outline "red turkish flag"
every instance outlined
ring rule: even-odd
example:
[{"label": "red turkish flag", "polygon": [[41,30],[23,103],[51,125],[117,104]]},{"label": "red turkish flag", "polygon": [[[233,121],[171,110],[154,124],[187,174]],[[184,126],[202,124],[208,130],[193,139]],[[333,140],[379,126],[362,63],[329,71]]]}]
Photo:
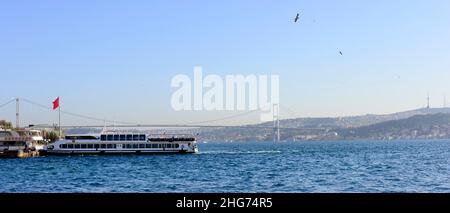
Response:
[{"label": "red turkish flag", "polygon": [[53,104],[53,110],[57,109],[60,105],[59,104],[59,97],[52,102]]}]

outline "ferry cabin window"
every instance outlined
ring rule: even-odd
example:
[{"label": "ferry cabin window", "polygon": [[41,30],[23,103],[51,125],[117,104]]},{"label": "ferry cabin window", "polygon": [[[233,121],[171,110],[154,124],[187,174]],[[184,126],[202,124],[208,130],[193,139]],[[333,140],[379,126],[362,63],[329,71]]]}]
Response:
[{"label": "ferry cabin window", "polygon": [[151,148],[151,144],[145,144],[146,146],[146,148]]},{"label": "ferry cabin window", "polygon": [[145,148],[145,144],[139,144],[139,148]]},{"label": "ferry cabin window", "polygon": [[100,148],[105,149],[106,148],[106,144],[102,144],[101,143]]},{"label": "ferry cabin window", "polygon": [[67,144],[62,144],[61,143],[60,148],[65,149],[67,148]]},{"label": "ferry cabin window", "polygon": [[151,144],[152,148],[158,148],[158,144]]},{"label": "ferry cabin window", "polygon": [[101,141],[106,141],[107,137],[106,135],[101,135]]},{"label": "ferry cabin window", "polygon": [[87,147],[87,144],[81,144],[81,148],[84,149],[88,148]]},{"label": "ferry cabin window", "polygon": [[98,144],[94,144],[94,148],[96,148],[96,149],[100,148],[100,145]]},{"label": "ferry cabin window", "polygon": [[175,148],[179,148],[179,144],[175,144]]},{"label": "ferry cabin window", "polygon": [[120,141],[125,141],[126,139],[126,135],[120,135]]},{"label": "ferry cabin window", "polygon": [[133,141],[138,141],[139,139],[139,135],[133,135]]},{"label": "ferry cabin window", "polygon": [[81,148],[80,147],[80,144],[75,144],[74,148],[75,147],[77,149]]},{"label": "ferry cabin window", "polygon": [[70,149],[73,149],[74,147],[74,145],[73,144],[69,144],[66,146]]},{"label": "ferry cabin window", "polygon": [[2,131],[1,133],[0,131],[0,137],[7,137],[13,135],[9,132]]},{"label": "ferry cabin window", "polygon": [[145,135],[141,134],[139,137],[140,142],[141,141],[145,141]]},{"label": "ferry cabin window", "polygon": [[132,147],[132,145],[130,144],[126,144],[126,148],[129,149],[133,148]]},{"label": "ferry cabin window", "polygon": [[[113,148],[113,144],[107,144],[107,148],[109,149]],[[114,143],[114,145],[115,145],[115,144]]]},{"label": "ferry cabin window", "polygon": [[88,143],[87,148],[91,149],[95,146],[93,144],[89,144]]},{"label": "ferry cabin window", "polygon": [[132,139],[132,135],[127,135],[126,138],[127,141],[131,141]]},{"label": "ferry cabin window", "polygon": [[133,146],[132,144],[133,148],[138,148],[138,144],[133,144]]},{"label": "ferry cabin window", "polygon": [[113,135],[107,135],[107,139],[108,141],[112,141],[113,139]]},{"label": "ferry cabin window", "polygon": [[88,135],[84,136],[65,136],[65,139],[68,140],[94,140],[99,139],[95,136],[91,136]]},{"label": "ferry cabin window", "polygon": [[119,141],[119,135],[114,135],[114,141]]}]

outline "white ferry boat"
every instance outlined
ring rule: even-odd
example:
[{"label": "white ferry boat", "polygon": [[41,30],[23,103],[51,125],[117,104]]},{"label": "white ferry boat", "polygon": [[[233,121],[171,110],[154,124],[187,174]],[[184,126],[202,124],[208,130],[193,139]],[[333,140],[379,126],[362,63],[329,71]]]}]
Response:
[{"label": "white ferry boat", "polygon": [[26,157],[30,157],[39,156],[40,152],[45,149],[45,142],[41,131],[35,130],[4,130],[0,129],[0,157],[20,157],[18,158]]},{"label": "white ferry boat", "polygon": [[172,135],[168,136],[164,135],[154,135],[131,133],[121,133],[114,132],[110,133],[104,133],[97,135],[92,134],[76,135],[68,135],[63,139],[51,144],[47,147],[47,154],[61,154],[65,155],[72,154],[143,154],[166,153],[197,153],[198,151],[197,143],[195,138],[181,135]]}]

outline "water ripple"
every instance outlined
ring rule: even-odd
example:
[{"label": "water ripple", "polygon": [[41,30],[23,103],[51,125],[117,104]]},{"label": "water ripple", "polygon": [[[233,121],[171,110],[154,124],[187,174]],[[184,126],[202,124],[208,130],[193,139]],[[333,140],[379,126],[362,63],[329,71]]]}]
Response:
[{"label": "water ripple", "polygon": [[104,156],[95,156],[45,157],[22,159],[0,159],[0,192],[450,192],[450,141],[402,141],[388,142],[355,141],[351,142],[304,142],[276,144],[272,143],[216,143],[200,144],[201,153],[192,155]]}]

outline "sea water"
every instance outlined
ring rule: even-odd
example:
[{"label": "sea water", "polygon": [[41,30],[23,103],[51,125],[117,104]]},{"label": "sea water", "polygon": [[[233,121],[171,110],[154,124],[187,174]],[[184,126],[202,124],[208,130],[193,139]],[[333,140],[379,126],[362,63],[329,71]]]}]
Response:
[{"label": "sea water", "polygon": [[229,143],[219,142],[199,143],[199,154],[140,155],[92,156],[50,156],[20,159],[0,159],[0,192],[450,192],[450,140],[425,140],[423,141],[340,141],[318,142],[249,142]]}]

